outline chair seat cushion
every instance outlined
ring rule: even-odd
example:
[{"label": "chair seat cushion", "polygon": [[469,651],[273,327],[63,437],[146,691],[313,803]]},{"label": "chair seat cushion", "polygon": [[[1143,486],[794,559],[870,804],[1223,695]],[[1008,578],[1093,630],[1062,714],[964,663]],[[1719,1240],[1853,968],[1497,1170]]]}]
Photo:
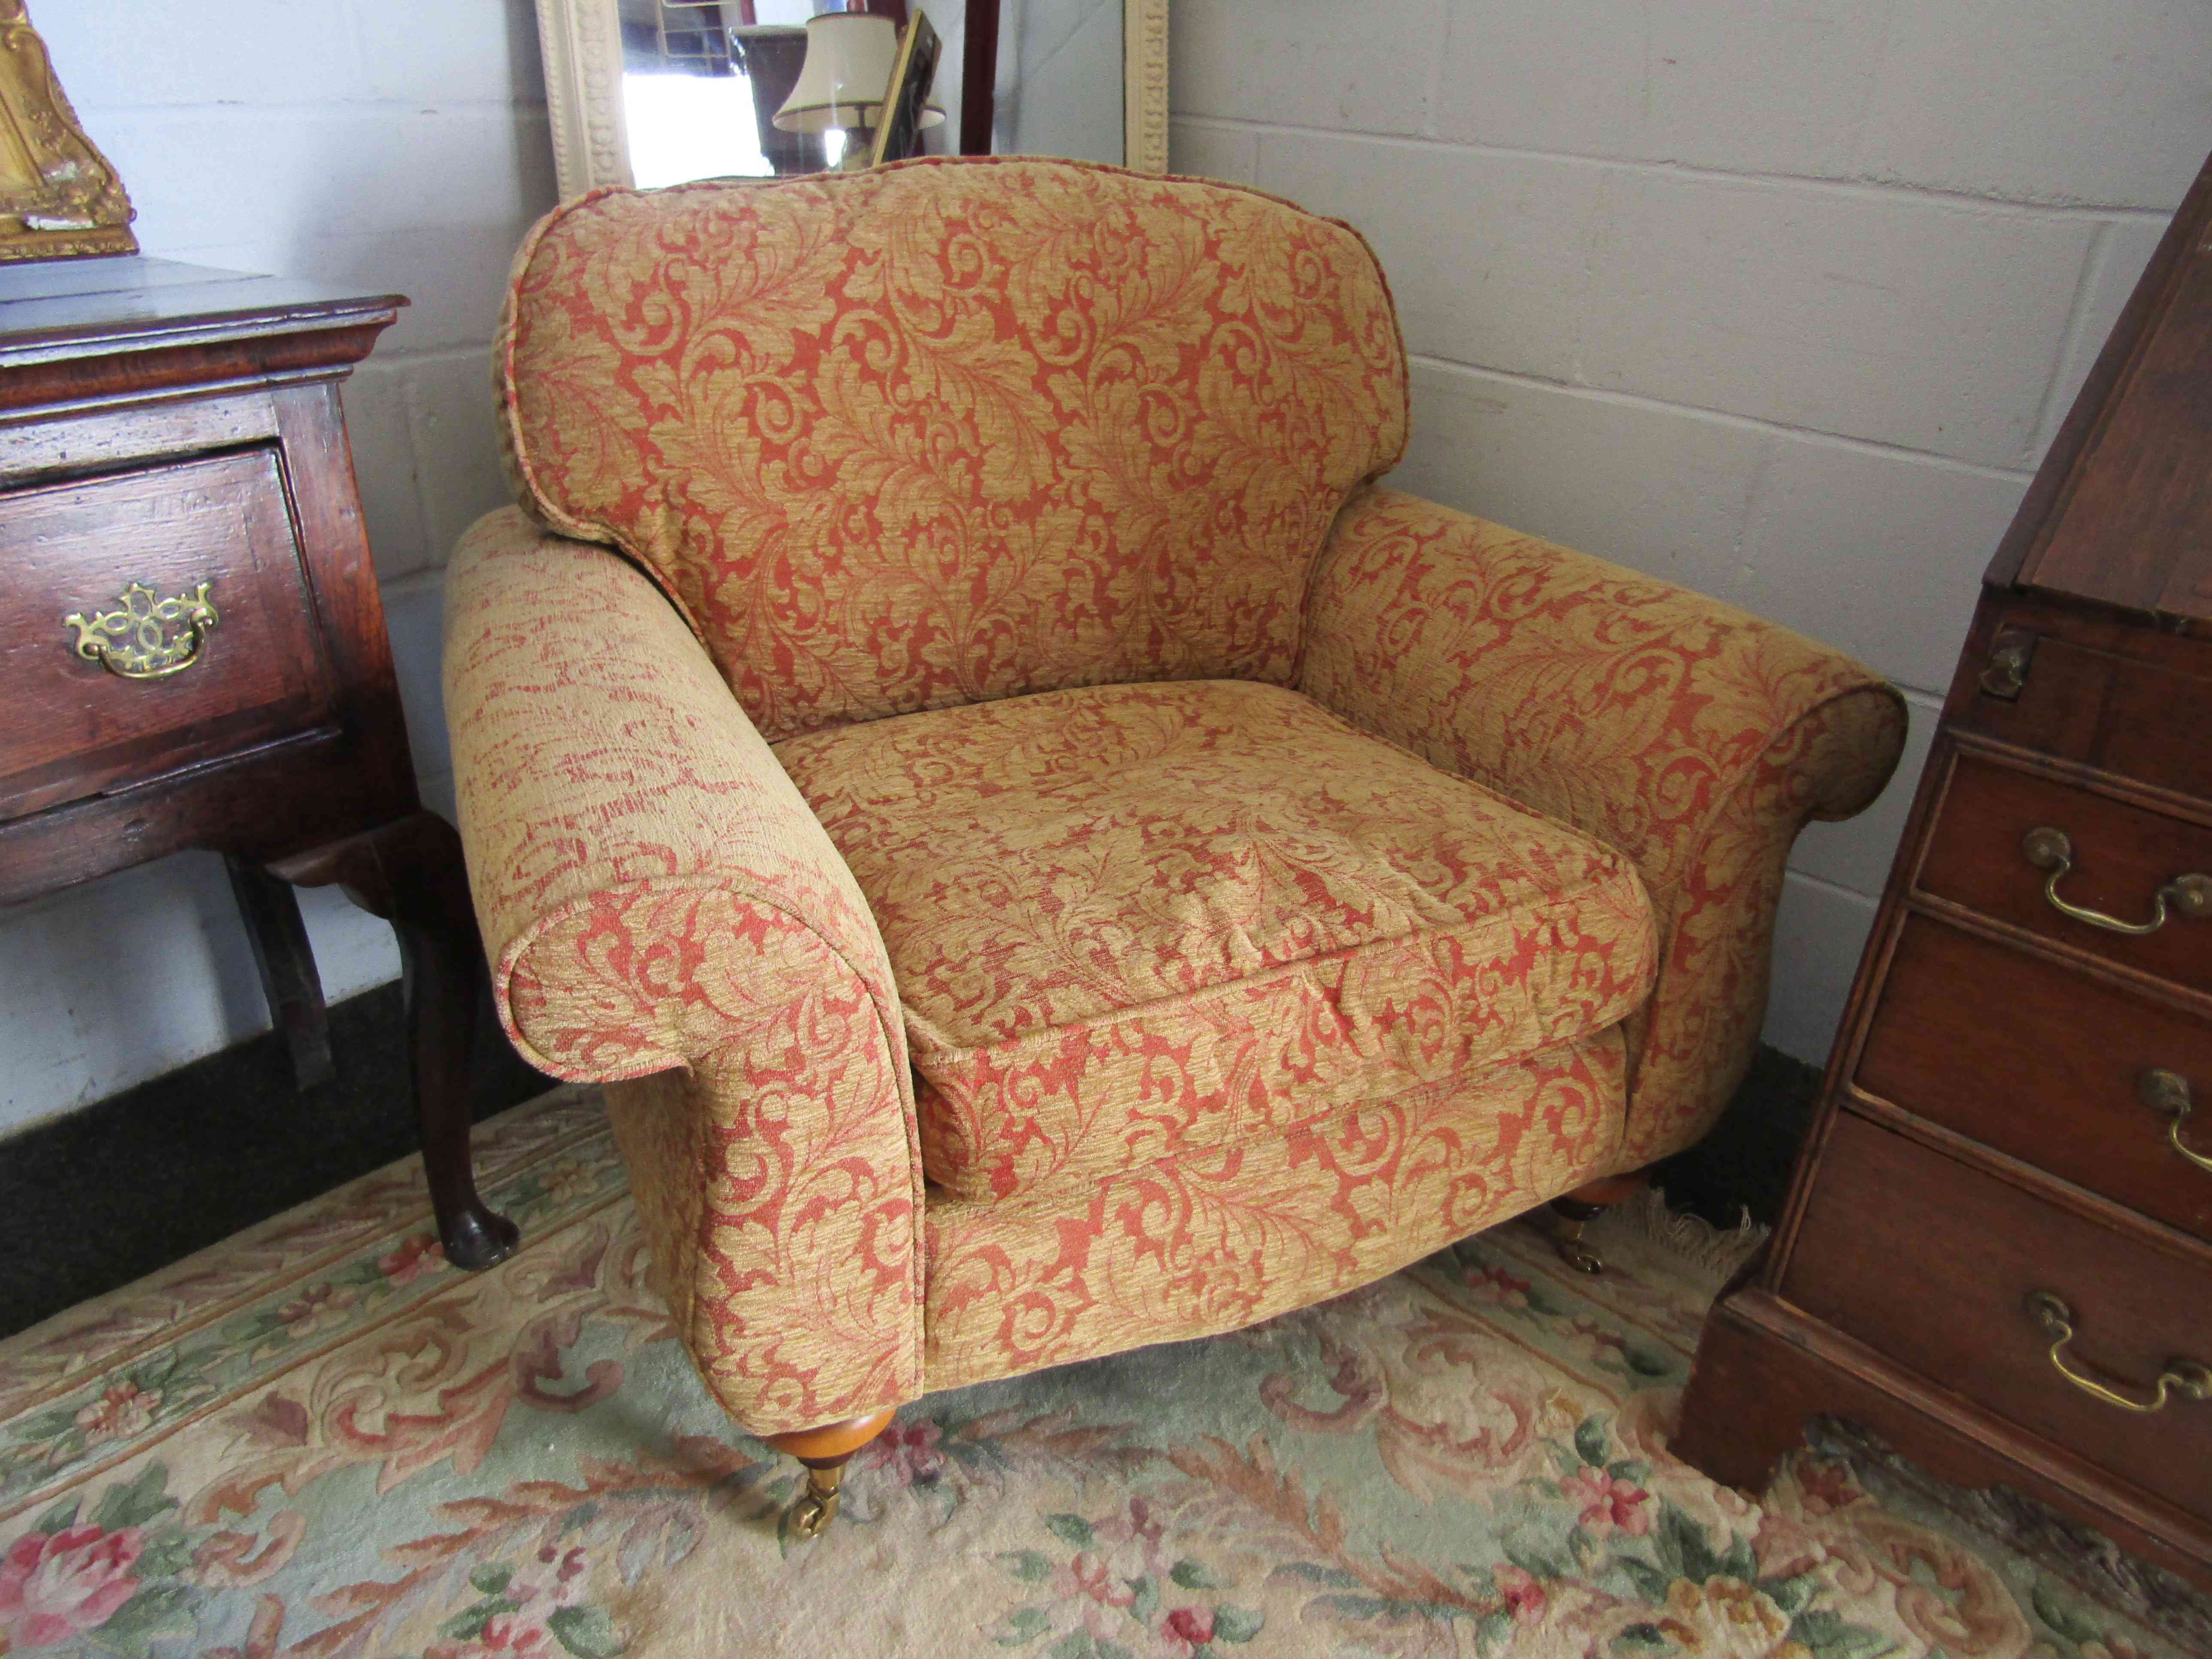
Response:
[{"label": "chair seat cushion", "polygon": [[911,1042],[926,1176],[962,1199],[1002,1199],[1281,1134],[1349,1103],[1510,1062],[1620,1021],[1649,994],[1656,961],[1652,911],[1630,862],[1602,845],[1358,731],[1297,692],[1243,681],[1083,688],[887,719],[793,738],[775,750],[853,871],[887,943]]}]

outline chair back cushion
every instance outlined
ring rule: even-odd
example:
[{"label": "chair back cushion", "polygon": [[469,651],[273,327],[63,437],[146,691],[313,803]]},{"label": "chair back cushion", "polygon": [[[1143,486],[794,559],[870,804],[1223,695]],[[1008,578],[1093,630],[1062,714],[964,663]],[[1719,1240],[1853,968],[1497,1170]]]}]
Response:
[{"label": "chair back cushion", "polygon": [[681,604],[752,720],[770,739],[826,725],[1048,689],[1154,679],[1239,678],[1287,683],[1296,669],[1309,572],[1347,493],[1395,465],[1407,434],[1405,355],[1380,267],[1352,230],[1247,189],[1052,161],[980,158],[916,161],[862,173],[598,192],[542,220],[518,255],[497,356],[503,432],[526,507],[553,529],[621,549]]}]

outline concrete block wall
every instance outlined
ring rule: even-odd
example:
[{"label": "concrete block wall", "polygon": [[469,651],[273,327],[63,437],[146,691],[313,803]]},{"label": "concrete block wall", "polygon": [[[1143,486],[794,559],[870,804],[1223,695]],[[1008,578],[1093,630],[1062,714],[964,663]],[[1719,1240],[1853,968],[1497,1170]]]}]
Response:
[{"label": "concrete block wall", "polygon": [[[1917,726],[1905,781],[1856,823],[1808,832],[1788,890],[1770,1038],[1808,1057],[1827,1044],[1982,562],[2212,134],[2212,14],[2197,0],[1173,0],[1176,166],[1259,184],[1360,222],[1389,264],[1417,360],[1416,442],[1400,483],[1752,606],[1857,651],[1912,689]],[[439,568],[462,526],[502,496],[484,387],[499,285],[514,245],[555,195],[531,0],[35,0],[34,18],[79,112],[131,188],[149,253],[405,292],[414,301],[344,395],[425,796],[447,806],[452,792],[436,688]],[[0,1130],[100,1097],[262,1029],[267,1016],[217,863],[192,854],[0,914]],[[343,996],[397,972],[389,932],[332,894],[303,896],[328,991]],[[123,963],[100,944],[122,914],[161,946]]]},{"label": "concrete block wall", "polygon": [[[441,567],[462,528],[505,498],[490,416],[489,347],[508,260],[525,228],[556,197],[532,0],[34,0],[32,15],[85,127],[120,171],[139,213],[136,228],[144,252],[220,267],[305,276],[412,301],[343,394],[420,779],[433,808],[451,811],[452,779],[437,690]],[[190,854],[0,913],[0,1131],[106,1095],[266,1028],[267,1013],[218,860]],[[389,929],[330,890],[301,895],[328,994],[338,998],[396,976],[398,961]],[[120,959],[111,945],[125,915],[134,938],[159,944]]]},{"label": "concrete block wall", "polygon": [[1173,0],[1171,165],[1261,187],[1355,223],[1373,240],[1393,283],[1414,365],[1413,444],[1394,483],[1738,603],[1851,651],[1905,687],[1914,724],[1904,768],[1881,802],[1850,824],[1812,826],[1800,842],[1784,896],[1767,1040],[1815,1060],[1830,1043],[1987,559],[2169,216],[2212,144],[2212,7],[2185,0]]}]

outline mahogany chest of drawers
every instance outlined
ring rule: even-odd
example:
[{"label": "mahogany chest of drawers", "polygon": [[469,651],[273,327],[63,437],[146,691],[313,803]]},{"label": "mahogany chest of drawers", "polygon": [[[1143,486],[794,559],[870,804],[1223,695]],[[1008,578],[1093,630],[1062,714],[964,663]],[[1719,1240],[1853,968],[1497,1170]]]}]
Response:
[{"label": "mahogany chest of drawers", "polygon": [[293,1036],[295,1064],[312,1074],[320,993],[289,884],[335,884],[395,927],[405,974],[416,1090],[430,1181],[448,1255],[465,1266],[497,1259],[514,1234],[477,1200],[469,1169],[466,1080],[480,955],[455,833],[418,800],[339,402],[338,384],[406,302],[131,256],[0,265],[0,903],[17,901],[192,847],[226,854],[277,1022]]},{"label": "mahogany chest of drawers", "polygon": [[1824,1082],[1821,1103],[1771,1249],[1714,1308],[1686,1395],[1676,1450],[1719,1480],[1758,1491],[1814,1413],[1842,1415],[1960,1485],[2007,1484],[2091,1522],[2134,1553],[2212,1588],[2212,165],[2208,163],[2148,268],[1995,557]]}]

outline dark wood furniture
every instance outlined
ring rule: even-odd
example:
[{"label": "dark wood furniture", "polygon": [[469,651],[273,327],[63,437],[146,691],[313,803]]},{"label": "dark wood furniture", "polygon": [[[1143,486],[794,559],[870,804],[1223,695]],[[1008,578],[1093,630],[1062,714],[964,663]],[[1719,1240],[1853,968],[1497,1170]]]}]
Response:
[{"label": "dark wood furniture", "polygon": [[2147,270],[1996,556],[1826,1077],[1821,1105],[1770,1253],[1717,1304],[1702,1339],[1674,1449],[1715,1479],[1756,1492],[1815,1412],[1847,1417],[1959,1485],[2004,1484],[2090,1522],[2139,1555],[2212,1588],[2212,163],[2208,163]]},{"label": "dark wood furniture", "polygon": [[993,148],[1000,18],[1005,0],[966,0],[963,22],[962,94],[958,153],[964,155],[988,155]]},{"label": "dark wood furniture", "polygon": [[[17,901],[190,848],[226,855],[272,1007],[304,1080],[329,1072],[321,994],[291,886],[332,884],[395,927],[404,965],[413,1075],[432,1194],[447,1257],[462,1266],[487,1266],[511,1249],[515,1230],[479,1200],[470,1170],[467,1083],[480,956],[456,832],[419,803],[337,392],[404,301],[130,256],[0,267],[0,903]],[[117,951],[140,948],[124,917],[113,926]]]}]

